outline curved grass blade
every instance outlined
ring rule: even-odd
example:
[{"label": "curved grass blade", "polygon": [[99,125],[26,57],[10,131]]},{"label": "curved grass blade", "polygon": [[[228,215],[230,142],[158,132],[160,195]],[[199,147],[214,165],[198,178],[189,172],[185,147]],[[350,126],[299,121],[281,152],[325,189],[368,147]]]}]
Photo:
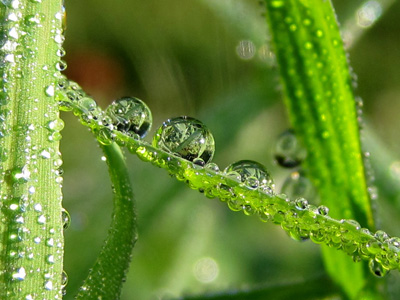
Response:
[{"label": "curved grass blade", "polygon": [[269,189],[255,189],[244,184],[240,181],[231,178],[224,173],[208,167],[202,167],[173,154],[154,147],[145,142],[138,136],[132,136],[114,129],[107,122],[108,116],[74,83],[70,81],[70,86],[81,95],[79,99],[69,100],[67,94],[61,90],[57,92],[57,97],[63,110],[73,110],[83,125],[89,127],[102,145],[108,145],[115,141],[120,145],[127,147],[130,152],[137,155],[140,159],[166,170],[180,181],[186,182],[190,188],[201,191],[209,198],[218,198],[222,201],[227,203],[231,210],[241,211],[247,215],[256,215],[264,222],[270,221],[280,225],[293,239],[298,240],[310,239],[317,244],[323,244],[339,250],[338,253],[346,253],[356,260],[375,260],[383,270],[400,269],[400,260],[397,253],[400,252],[400,239],[390,237],[381,230],[373,234],[367,229],[362,227],[355,220],[335,219],[329,216],[326,208],[309,205],[303,201],[295,201],[288,199],[286,195],[278,194]]},{"label": "curved grass blade", "polygon": [[133,195],[123,155],[119,147],[115,144],[101,146],[107,161],[111,181],[113,185],[114,201],[114,207],[112,215],[112,221],[107,238],[97,259],[87,278],[84,282],[76,298],[77,299],[118,299],[129,265],[131,258],[131,253],[137,239],[136,217],[134,209]]},{"label": "curved grass blade", "polygon": [[[332,217],[341,218],[357,219],[361,225],[374,229],[374,221],[365,176],[357,119],[356,104],[352,88],[352,78],[333,9],[330,1],[308,0],[272,0],[267,2],[267,16],[285,95],[285,101],[291,122],[297,135],[308,151],[305,166],[311,179],[319,192],[322,203],[330,207]],[[343,288],[351,298],[355,298],[365,283],[366,276],[361,265],[355,265],[342,253],[323,247],[323,257],[328,271]]]}]

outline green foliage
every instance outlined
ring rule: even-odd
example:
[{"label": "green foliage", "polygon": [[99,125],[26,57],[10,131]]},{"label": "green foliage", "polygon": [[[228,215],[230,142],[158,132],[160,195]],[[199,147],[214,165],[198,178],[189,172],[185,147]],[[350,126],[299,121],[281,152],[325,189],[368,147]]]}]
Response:
[{"label": "green foliage", "polygon": [[[50,145],[57,154],[62,122],[58,121],[53,92],[62,110],[73,111],[83,125],[91,129],[104,151],[103,160],[107,161],[113,189],[107,191],[104,164],[92,162],[96,150],[82,131],[65,115],[68,126],[63,152],[66,163],[66,205],[72,216],[71,228],[66,232],[66,268],[70,276],[66,299],[75,293],[93,263],[78,298],[119,298],[137,235],[129,178],[123,156],[116,143],[144,161],[166,170],[177,182],[136,159],[132,174],[137,188],[139,228],[142,239],[134,253],[133,265],[122,299],[147,298],[151,292],[157,297],[183,295],[185,291],[203,294],[205,290],[221,291],[230,285],[229,292],[186,298],[191,299],[287,298],[295,296],[300,299],[331,297],[377,299],[385,296],[385,281],[374,278],[366,269],[366,264],[351,261],[367,260],[374,274],[382,278],[390,269],[399,269],[399,239],[389,237],[384,231],[370,232],[375,227],[367,189],[374,190],[365,178],[358,128],[351,76],[330,1],[265,1],[272,42],[264,45],[265,20],[257,15],[263,11],[255,1],[237,1],[179,0],[137,2],[88,0],[71,5],[70,34],[71,47],[68,76],[82,84],[94,97],[88,96],[77,83],[60,77],[58,71],[65,68],[65,63],[54,59],[64,51],[47,46],[45,32],[55,34],[54,39],[62,41],[60,15],[56,14],[58,28],[43,27],[35,40],[27,39],[23,53],[14,65],[5,51],[14,51],[10,45],[1,43],[4,58],[2,84],[12,100],[29,98],[26,87],[38,94],[40,107],[25,105],[25,101],[12,101],[3,107],[12,108],[12,113],[3,117],[7,136],[0,139],[0,148],[14,157],[11,165],[9,158],[3,162],[2,200],[17,192],[32,193],[27,198],[41,203],[44,213],[31,219],[39,224],[47,217],[61,239],[56,246],[62,247],[60,192],[60,170],[52,171],[59,157],[38,164],[38,176],[24,165],[35,161],[33,157],[19,155],[33,145]],[[15,244],[5,241],[12,230],[28,232],[19,225],[20,215],[8,211],[22,204],[2,201],[2,253],[18,253],[18,261],[3,255],[4,275],[18,280],[2,280],[6,287],[4,295],[15,297],[20,292],[41,296],[43,286],[49,290],[49,275],[58,279],[51,283],[58,298],[65,282],[62,278],[62,250],[58,249],[54,272],[41,268],[54,258],[37,249],[39,259],[32,263],[23,257],[24,237]],[[271,140],[285,127],[273,77],[277,75],[259,62],[278,65],[289,118],[301,144],[307,148],[307,158],[288,178],[306,175],[318,190],[320,200],[289,197],[279,193],[282,177],[288,174],[271,163]],[[28,32],[41,17],[33,8],[43,9],[44,18],[51,9],[37,1],[2,1],[1,12],[5,37],[12,41],[20,28]],[[345,11],[351,21],[357,8],[358,33],[346,20],[344,30],[352,29],[353,43],[378,16],[389,1],[366,1],[360,8],[337,0],[339,11]],[[123,94],[133,94],[147,100],[157,123],[180,114],[193,115],[203,122],[185,117],[171,119],[158,128],[152,144],[143,139],[151,124],[151,113],[139,100],[126,97],[102,110],[107,104],[105,100]],[[390,212],[396,213],[396,189],[389,187],[397,180],[381,170],[389,164],[393,175],[396,170],[384,149],[376,147],[388,159],[378,166],[378,186],[384,186]],[[177,181],[182,181],[211,198],[220,198],[231,210],[258,217],[242,219],[215,201],[200,202],[202,196],[186,189]],[[319,248],[310,243],[294,244],[282,234],[281,227],[296,241],[310,240],[323,246],[325,267],[331,279],[317,275],[325,272],[317,259]],[[17,32],[6,27],[12,23],[7,10],[32,14],[18,21]],[[93,258],[94,249],[100,248],[112,208],[111,227],[98,259]],[[86,66],[92,67],[90,76],[96,80],[98,90],[92,88],[81,71]],[[29,63],[46,58],[57,71]],[[32,205],[26,205],[21,213],[29,220],[33,215]],[[29,124],[36,118],[35,109],[40,122],[36,133]],[[30,222],[28,235],[42,232]],[[36,266],[42,273],[30,276],[25,266],[30,270]],[[28,58],[38,44],[41,48],[40,55]],[[24,276],[33,280],[29,290],[24,287]],[[240,287],[241,282],[255,284],[251,289]],[[271,44],[276,49],[276,61],[270,50]],[[45,158],[54,151],[39,152]],[[217,150],[214,156],[214,142],[210,130],[214,135]],[[261,225],[260,220],[278,225]],[[276,281],[264,287],[258,283]],[[113,209],[109,200],[112,195],[114,199]],[[127,168],[133,160],[129,154]],[[379,145],[374,137],[371,144]],[[266,167],[252,160],[264,162]],[[81,135],[71,134],[76,129]]]}]

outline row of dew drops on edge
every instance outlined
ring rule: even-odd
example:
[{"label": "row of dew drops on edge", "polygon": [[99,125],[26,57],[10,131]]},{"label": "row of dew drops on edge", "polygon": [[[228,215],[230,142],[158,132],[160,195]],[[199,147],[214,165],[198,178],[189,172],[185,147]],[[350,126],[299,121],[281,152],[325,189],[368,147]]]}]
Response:
[{"label": "row of dew drops on edge", "polygon": [[[169,119],[158,128],[150,145],[142,141],[152,125],[151,111],[142,100],[131,97],[125,97],[117,100],[108,106],[105,112],[99,108],[94,100],[84,93],[78,84],[63,78],[56,88],[55,96],[62,111],[71,111],[80,118],[82,124],[91,128],[99,142],[105,146],[115,142],[121,146],[126,146],[130,152],[136,154],[141,159],[167,170],[180,181],[184,181],[193,189],[199,190],[209,198],[218,198],[223,201],[234,211],[242,211],[247,215],[258,215],[263,222],[271,221],[280,225],[294,240],[305,240],[310,239],[315,243],[327,245],[344,251],[353,257],[354,261],[369,260],[370,271],[378,277],[383,277],[390,269],[399,269],[400,238],[392,237],[380,230],[373,234],[367,229],[362,227],[354,220],[334,220],[328,216],[329,211],[328,207],[309,204],[305,197],[312,197],[316,193],[300,168],[293,171],[283,185],[282,191],[298,197],[294,202],[284,193],[276,194],[273,180],[264,165],[250,160],[242,160],[231,164],[222,171],[212,160],[215,149],[214,138],[206,126],[199,120],[185,116]],[[283,133],[277,140],[275,159],[282,166],[288,168],[298,168],[307,153],[299,144],[293,131],[289,130]]]},{"label": "row of dew drops on edge", "polygon": [[[0,6],[3,5],[8,8],[8,13],[2,23],[0,44],[1,58],[0,66],[4,72],[0,93],[0,105],[4,107],[11,101],[4,83],[12,83],[9,74],[14,74],[14,78],[22,78],[23,70],[15,69],[17,60],[35,58],[38,54],[38,48],[27,47],[22,50],[21,38],[28,44],[34,44],[31,33],[41,27],[44,19],[48,17],[40,13],[28,15],[24,18],[22,12],[25,4],[17,0],[1,0]],[[27,147],[35,153],[29,156],[28,162],[25,166],[12,169],[7,171],[7,176],[14,187],[31,183],[36,180],[31,176],[38,170],[30,168],[36,164],[36,158],[52,159],[54,167],[53,173],[57,184],[62,184],[62,161],[59,153],[50,148],[39,149],[36,145],[30,143],[31,139],[30,134],[37,128],[33,123],[24,127],[26,137]],[[28,186],[28,194],[20,197],[15,197],[3,202],[2,210],[7,210],[7,215],[14,220],[10,228],[10,238],[17,247],[11,247],[8,252],[11,258],[21,258],[26,257],[31,260],[41,258],[29,249],[20,249],[17,243],[24,240],[24,236],[29,234],[29,229],[23,227],[24,221],[23,213],[27,210],[30,196],[35,193],[35,186]],[[57,45],[56,55],[60,58],[55,64],[55,70],[60,71],[64,70],[66,65],[61,59],[66,54],[61,45],[64,39],[62,32],[56,25],[61,20],[65,28],[65,10],[63,6],[61,11],[57,12],[51,22],[53,24],[51,30],[52,38]],[[48,121],[45,126],[48,131],[48,141],[57,141],[61,139],[60,131],[64,128],[64,122],[60,119]],[[14,268],[10,276],[11,282],[20,282],[25,280],[34,273],[34,270],[27,270],[23,266]],[[37,223],[44,226],[48,220],[44,213],[41,203],[33,203],[33,210],[38,214]],[[34,244],[46,243],[49,247],[60,247],[58,243],[51,237],[45,240],[37,236],[32,238]],[[44,276],[44,290],[54,290],[51,271],[45,271]],[[62,208],[61,215],[64,230],[68,228],[70,223],[70,216],[66,210]],[[61,294],[65,295],[68,276],[64,270],[61,275]],[[0,112],[0,120],[4,124],[10,112],[3,108]],[[48,254],[43,258],[51,266],[55,263],[56,257],[52,254]],[[0,162],[8,160],[8,153],[0,148]],[[23,297],[27,300],[37,298],[37,294],[29,293]],[[51,66],[43,65],[42,71],[47,73],[52,70]],[[0,139],[10,133],[2,129],[0,133]],[[50,235],[55,232],[55,228],[49,228]],[[41,0],[29,0],[33,3],[41,3]],[[33,100],[38,103],[38,98]],[[54,77],[59,76],[55,72]]]}]

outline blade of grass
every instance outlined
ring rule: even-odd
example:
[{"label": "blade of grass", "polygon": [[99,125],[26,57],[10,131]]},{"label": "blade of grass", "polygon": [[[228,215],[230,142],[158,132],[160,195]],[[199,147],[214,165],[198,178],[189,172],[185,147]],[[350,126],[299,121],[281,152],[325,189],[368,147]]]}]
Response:
[{"label": "blade of grass", "polygon": [[[319,191],[321,201],[330,208],[332,217],[358,220],[361,225],[374,229],[374,221],[366,182],[357,120],[356,105],[352,88],[352,78],[333,9],[330,1],[308,0],[285,0],[266,1],[267,9],[267,18],[278,63],[289,117],[296,134],[309,152],[304,164],[312,181]],[[323,246],[323,256],[327,270],[334,280],[343,288],[350,298],[355,298],[363,286],[367,276],[361,264],[355,264],[342,253]]]},{"label": "blade of grass", "polygon": [[76,299],[118,299],[120,294],[123,283],[130,263],[132,250],[136,242],[137,238],[136,215],[134,209],[133,195],[128,174],[123,155],[120,148],[115,144],[109,145],[100,145],[103,151],[108,165],[110,177],[113,186],[114,200],[114,207],[111,224],[108,236],[100,253],[95,263],[77,296]]}]

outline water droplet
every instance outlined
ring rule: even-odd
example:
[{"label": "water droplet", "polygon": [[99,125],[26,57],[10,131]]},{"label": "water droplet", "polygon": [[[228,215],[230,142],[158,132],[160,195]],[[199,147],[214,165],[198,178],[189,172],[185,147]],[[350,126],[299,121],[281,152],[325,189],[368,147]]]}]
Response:
[{"label": "water droplet", "polygon": [[63,226],[64,230],[68,229],[70,225],[71,221],[71,218],[69,213],[68,212],[68,211],[63,208],[62,211],[62,218]]},{"label": "water droplet", "polygon": [[205,166],[205,163],[203,159],[199,158],[195,158],[193,161],[194,164],[202,167]]},{"label": "water droplet", "polygon": [[300,144],[298,140],[295,135],[293,130],[289,129],[283,133],[279,136],[275,148],[275,158],[279,165],[286,168],[292,168],[297,166],[305,159],[306,155],[306,150]]},{"label": "water droplet", "polygon": [[52,290],[53,289],[53,285],[52,281],[46,281],[44,286],[46,290]]},{"label": "water droplet", "polygon": [[308,208],[308,201],[306,199],[302,198],[299,198],[295,200],[295,205],[298,210],[304,210]]},{"label": "water droplet", "polygon": [[45,92],[46,96],[53,97],[55,94],[55,89],[54,85],[50,85],[45,88]]},{"label": "water droplet", "polygon": [[256,48],[253,42],[248,40],[241,40],[236,48],[237,55],[242,59],[245,60],[249,60],[253,58],[256,52]]},{"label": "water droplet", "polygon": [[46,217],[44,215],[40,215],[37,220],[38,223],[41,224],[45,224],[46,222]]},{"label": "water droplet", "polygon": [[180,117],[168,120],[157,130],[153,140],[153,146],[157,147],[163,150],[167,151],[190,161],[193,161],[197,158],[201,158],[206,164],[211,161],[214,154],[215,148],[214,139],[212,135],[205,125],[201,121],[188,117]]},{"label": "water droplet", "polygon": [[389,238],[388,234],[385,232],[381,230],[380,230],[376,231],[376,232],[374,236],[378,241],[382,242]]},{"label": "water droplet", "polygon": [[63,270],[61,279],[61,283],[62,287],[65,287],[68,283],[68,276],[65,270]]},{"label": "water droplet", "polygon": [[42,210],[42,205],[39,203],[34,205],[34,210],[38,212],[41,212]]},{"label": "water droplet", "polygon": [[369,268],[372,274],[377,277],[380,278],[384,277],[388,272],[388,270],[384,269],[381,264],[372,259],[369,262]]},{"label": "water droplet", "polygon": [[48,123],[46,127],[51,131],[61,131],[64,127],[64,122],[63,120],[59,118],[49,122]]},{"label": "water droplet", "polygon": [[248,187],[252,189],[260,188],[262,189],[269,188],[273,188],[274,183],[267,170],[265,166],[257,162],[249,160],[242,160],[231,164],[223,171],[227,174],[237,173],[239,177],[238,179],[242,182]]},{"label": "water droplet", "polygon": [[51,264],[54,264],[55,260],[54,262],[54,255],[48,255],[47,258],[47,262]]},{"label": "water droplet", "polygon": [[67,63],[65,61],[61,60],[56,63],[56,68],[58,71],[62,71],[66,70],[67,66]]},{"label": "water droplet", "polygon": [[20,280],[20,281],[24,280],[26,276],[26,272],[24,268],[25,267],[22,267],[18,269],[17,272],[12,274],[12,278],[15,280]]},{"label": "water droplet", "polygon": [[328,215],[329,211],[329,208],[323,205],[322,205],[318,207],[317,210],[320,215],[324,215],[324,216]]},{"label": "water droplet", "polygon": [[22,168],[18,168],[18,167],[13,170],[12,169],[11,175],[15,183],[22,183],[27,182],[30,178],[30,174],[31,174],[27,167],[26,166]]},{"label": "water droplet", "polygon": [[214,163],[209,163],[205,165],[205,168],[213,171],[216,173],[218,173],[220,170],[218,165]]},{"label": "water droplet", "polygon": [[305,198],[309,200],[315,198],[316,192],[314,187],[308,178],[305,177],[303,172],[296,171],[292,172],[282,185],[281,193],[286,194],[289,198],[294,199],[301,197]]},{"label": "water droplet", "polygon": [[126,132],[132,134],[137,134],[143,138],[147,133],[150,129],[152,124],[152,117],[151,112],[147,105],[141,100],[137,98],[131,97],[125,97],[115,101],[110,105],[108,107],[106,111],[108,115],[112,120],[113,125],[120,131]]}]

